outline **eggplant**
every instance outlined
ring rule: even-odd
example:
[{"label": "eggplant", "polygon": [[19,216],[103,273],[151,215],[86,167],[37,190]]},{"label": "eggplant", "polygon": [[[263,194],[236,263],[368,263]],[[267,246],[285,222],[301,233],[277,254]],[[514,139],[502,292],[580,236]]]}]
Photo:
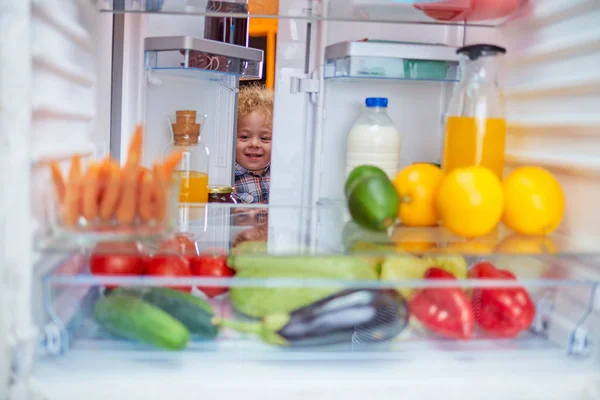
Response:
[{"label": "eggplant", "polygon": [[392,339],[405,329],[408,323],[409,313],[406,301],[398,292],[392,289],[349,289],[337,293],[306,306],[297,309],[289,313],[280,313],[268,315],[258,322],[242,322],[215,318],[213,323],[241,332],[258,334],[266,343],[283,346],[312,346],[345,343],[375,343]]}]

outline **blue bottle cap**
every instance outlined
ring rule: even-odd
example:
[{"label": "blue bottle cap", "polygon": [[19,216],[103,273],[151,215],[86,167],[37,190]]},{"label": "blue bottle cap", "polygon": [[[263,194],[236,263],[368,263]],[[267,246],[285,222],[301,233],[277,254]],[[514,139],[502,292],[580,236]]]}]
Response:
[{"label": "blue bottle cap", "polygon": [[382,107],[386,108],[388,105],[388,99],[386,98],[366,98],[366,99],[365,103],[367,107]]}]

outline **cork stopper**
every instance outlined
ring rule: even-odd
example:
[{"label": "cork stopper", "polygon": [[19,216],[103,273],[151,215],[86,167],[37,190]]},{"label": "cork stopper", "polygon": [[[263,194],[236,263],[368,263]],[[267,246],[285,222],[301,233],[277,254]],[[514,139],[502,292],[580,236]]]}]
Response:
[{"label": "cork stopper", "polygon": [[176,122],[172,124],[172,128],[174,136],[174,141],[176,145],[192,145],[198,143],[198,137],[199,139],[201,125],[196,122],[196,111],[192,110],[178,110],[176,113]]}]

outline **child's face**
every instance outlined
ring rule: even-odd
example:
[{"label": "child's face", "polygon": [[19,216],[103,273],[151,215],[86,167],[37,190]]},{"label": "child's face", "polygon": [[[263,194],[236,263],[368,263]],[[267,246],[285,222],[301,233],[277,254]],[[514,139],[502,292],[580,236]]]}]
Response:
[{"label": "child's face", "polygon": [[243,167],[255,173],[262,173],[271,160],[271,150],[272,128],[265,125],[266,117],[257,111],[253,112],[238,119],[236,153],[236,161]]}]

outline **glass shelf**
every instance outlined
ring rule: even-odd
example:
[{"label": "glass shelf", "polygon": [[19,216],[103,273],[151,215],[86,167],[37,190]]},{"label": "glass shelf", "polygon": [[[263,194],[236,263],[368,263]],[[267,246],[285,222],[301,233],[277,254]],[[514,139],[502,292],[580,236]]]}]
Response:
[{"label": "glass shelf", "polygon": [[145,70],[196,71],[234,75],[247,80],[262,78],[263,50],[254,49],[211,40],[201,39],[185,36],[172,36],[170,37],[151,37],[145,38]]},{"label": "glass shelf", "polygon": [[[54,355],[80,350],[120,350],[123,357],[145,351],[171,356],[145,344],[108,333],[92,316],[98,301],[113,294],[107,289],[116,286],[148,291],[158,287],[186,288],[194,296],[208,301],[214,313],[208,321],[218,323],[220,317],[233,324],[245,322],[260,323],[255,317],[296,310],[335,295],[393,296],[395,306],[409,307],[404,311],[394,308],[399,318],[411,317],[393,328],[393,333],[383,341],[377,330],[365,344],[361,331],[326,345],[283,346],[266,342],[253,333],[241,333],[228,324],[212,339],[192,337],[184,351],[222,359],[410,359],[424,355],[494,359],[506,357],[573,357],[578,360],[588,360],[596,345],[591,339],[596,333],[588,322],[591,310],[600,309],[600,254],[596,243],[555,235],[543,238],[516,237],[501,226],[493,235],[468,241],[439,227],[425,228],[395,227],[386,233],[366,231],[351,222],[344,202],[324,200],[314,207],[206,204],[202,205],[179,204],[177,241],[172,237],[137,242],[133,245],[105,243],[98,247],[77,247],[70,243],[57,244],[51,250],[73,252],[71,259],[46,274],[43,281],[45,303],[49,324],[42,342],[42,352]],[[529,325],[510,337],[476,326],[466,338],[448,337],[430,328],[414,315],[416,297],[421,293],[442,293],[446,290],[460,290],[476,313],[485,303],[475,295],[525,290],[534,305],[534,314]],[[193,274],[187,276],[149,275],[104,275],[92,272],[96,256],[132,260],[144,271],[151,271],[157,264],[176,262],[188,265]],[[196,269],[205,262],[207,253],[231,267],[233,276],[205,275]],[[477,278],[472,274],[481,260],[510,273],[488,279]],[[432,266],[438,266],[456,276],[457,280],[424,279],[424,273]],[[209,299],[205,295],[208,289],[219,288],[221,293]]]},{"label": "glass shelf", "polygon": [[[512,256],[509,263],[488,257],[499,269],[509,266],[518,280],[491,280],[471,279],[458,281],[411,279],[386,279],[367,276],[368,262],[363,265],[364,279],[346,277],[333,263],[319,271],[294,269],[287,270],[285,262],[290,259],[282,256],[280,266],[263,266],[274,276],[267,276],[256,266],[257,276],[238,271],[244,277],[214,278],[94,276],[88,272],[87,260],[83,258],[78,267],[58,268],[44,278],[45,307],[49,320],[41,346],[42,353],[57,355],[80,350],[121,351],[121,357],[137,357],[140,351],[148,351],[168,357],[174,352],[163,352],[147,344],[109,333],[93,316],[97,301],[115,294],[105,290],[107,286],[129,287],[139,292],[130,295],[141,300],[140,290],[151,291],[158,287],[192,287],[192,296],[209,302],[213,313],[209,321],[216,317],[239,323],[260,323],[253,317],[271,312],[291,312],[282,298],[306,305],[288,306],[301,308],[332,295],[359,296],[377,295],[393,297],[399,307],[404,307],[421,293],[440,293],[445,290],[459,290],[463,293],[492,293],[498,291],[524,290],[530,296],[535,312],[531,324],[515,335],[504,337],[499,332],[487,331],[477,325],[466,338],[448,337],[425,326],[413,313],[407,321],[404,312],[412,313],[413,308],[408,308],[397,315],[403,320],[384,341],[376,331],[365,331],[371,340],[362,342],[359,330],[334,343],[321,345],[279,345],[266,342],[255,334],[242,333],[224,326],[212,339],[193,336],[183,351],[203,354],[217,359],[340,360],[412,359],[416,357],[467,357],[471,359],[501,359],[510,355],[514,360],[523,357],[571,357],[582,362],[590,357],[596,345],[591,339],[595,334],[592,326],[588,326],[589,310],[600,307],[597,297],[598,281],[573,278],[591,267],[585,261],[569,256],[535,257],[535,261],[547,265],[547,270],[533,273],[525,256]],[[208,288],[224,288],[224,293],[207,300],[202,291]],[[270,295],[274,297],[273,310],[268,312]],[[484,304],[473,300],[472,309],[476,310]],[[252,300],[254,295],[263,300]],[[245,298],[249,303],[239,302]]]},{"label": "glass shelf", "polygon": [[325,51],[326,63],[324,69],[324,77],[329,80],[338,79],[349,80],[363,79],[410,80],[419,80],[449,82],[455,82],[459,79],[456,48],[444,45],[410,43],[404,42],[380,41],[359,41],[357,42],[341,42],[328,46]]},{"label": "glass shelf", "polygon": [[[500,26],[517,13],[525,0],[508,0],[504,2],[492,2],[483,7],[474,0],[424,0],[420,1],[406,0],[330,0],[328,8],[324,9],[322,1],[304,0],[295,0],[289,8],[282,10],[266,5],[250,5],[249,15],[253,18],[271,18],[312,20],[384,22],[430,24],[482,26]],[[240,13],[206,12],[207,0],[98,0],[98,9],[103,12],[124,13],[152,13],[197,15],[217,17],[247,18],[247,14]]]},{"label": "glass shelf", "polygon": [[[595,241],[555,234],[542,237],[519,236],[501,225],[488,236],[471,239],[467,239],[452,233],[442,227],[409,227],[398,224],[387,232],[375,232],[362,229],[352,221],[343,200],[322,199],[315,207],[252,205],[202,204],[179,204],[175,217],[177,228],[163,233],[156,238],[130,237],[126,240],[139,241],[150,249],[156,248],[162,240],[174,232],[182,232],[193,236],[199,250],[216,246],[230,252],[246,251],[243,242],[251,242],[247,251],[255,251],[254,245],[258,241],[261,251],[273,255],[337,255],[360,254],[381,256],[408,252],[420,255],[459,254],[475,257],[509,255],[547,256],[551,258],[557,256],[600,256],[600,248]],[[92,248],[97,241],[82,239],[74,242],[67,237],[39,237],[37,241],[39,249],[51,252],[74,251]]]}]

